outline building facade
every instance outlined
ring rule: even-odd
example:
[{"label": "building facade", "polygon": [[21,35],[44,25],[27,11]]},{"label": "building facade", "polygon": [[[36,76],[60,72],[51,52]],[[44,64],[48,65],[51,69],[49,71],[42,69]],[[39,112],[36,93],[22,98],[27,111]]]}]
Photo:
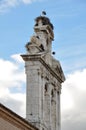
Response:
[{"label": "building facade", "polygon": [[35,19],[34,31],[34,35],[31,37],[30,42],[29,41],[26,45],[27,53],[21,55],[23,59],[25,62],[26,82],[26,118],[29,122],[35,126],[40,130],[60,130],[60,107],[60,103],[61,85],[63,81],[64,83],[65,77],[62,68],[59,61],[55,59],[52,55],[52,42],[54,39],[53,25],[50,21],[50,19],[43,15],[44,16],[40,16]]},{"label": "building facade", "polygon": [[0,105],[0,130],[39,130],[37,128],[23,118],[18,115],[14,112],[8,108],[1,104]]}]

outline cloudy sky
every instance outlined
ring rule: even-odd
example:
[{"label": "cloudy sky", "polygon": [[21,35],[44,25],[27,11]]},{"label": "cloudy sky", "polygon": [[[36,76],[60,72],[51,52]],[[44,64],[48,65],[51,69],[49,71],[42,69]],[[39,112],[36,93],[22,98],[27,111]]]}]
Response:
[{"label": "cloudy sky", "polygon": [[53,45],[52,50],[56,52],[55,58],[59,60],[61,64],[66,77],[66,80],[62,86],[61,103],[61,116],[62,130],[86,130],[86,1],[84,0],[0,0],[0,102],[2,103],[20,115],[24,117],[25,117],[25,96],[26,98],[25,91],[26,91],[25,84],[25,80],[24,63],[20,56],[20,54],[22,54],[26,53],[25,46],[25,45],[29,40],[31,35],[33,35],[33,31],[34,21],[35,18],[40,15],[42,10],[46,10],[47,14],[54,26],[55,40],[53,41]]}]

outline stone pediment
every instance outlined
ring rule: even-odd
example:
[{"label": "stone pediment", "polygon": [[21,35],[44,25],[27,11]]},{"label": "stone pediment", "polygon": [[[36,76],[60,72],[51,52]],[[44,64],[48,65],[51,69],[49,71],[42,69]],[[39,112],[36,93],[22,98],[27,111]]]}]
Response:
[{"label": "stone pediment", "polygon": [[60,62],[52,57],[52,69],[61,76],[62,80],[65,81],[65,77],[61,66]]}]

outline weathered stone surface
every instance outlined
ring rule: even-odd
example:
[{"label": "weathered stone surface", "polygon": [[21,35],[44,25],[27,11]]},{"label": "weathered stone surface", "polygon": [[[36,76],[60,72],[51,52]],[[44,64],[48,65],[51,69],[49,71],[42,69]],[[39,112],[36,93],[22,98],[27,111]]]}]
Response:
[{"label": "weathered stone surface", "polygon": [[54,37],[53,32],[53,27],[48,18],[44,17],[38,17],[36,20],[36,24],[34,27],[35,35],[32,36],[30,40],[30,44],[27,45],[28,53],[29,54],[21,55],[23,59],[25,62],[25,69],[26,73],[27,85],[26,104],[26,118],[33,124],[41,130],[60,130],[60,99],[61,87],[61,83],[64,82],[65,78],[60,64],[57,60],[53,58],[51,53],[52,49],[52,41]]}]

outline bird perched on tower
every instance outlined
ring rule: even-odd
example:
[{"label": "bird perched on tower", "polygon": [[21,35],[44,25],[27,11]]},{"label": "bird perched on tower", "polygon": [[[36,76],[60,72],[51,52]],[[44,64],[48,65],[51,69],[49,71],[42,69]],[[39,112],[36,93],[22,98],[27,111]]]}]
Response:
[{"label": "bird perched on tower", "polygon": [[44,16],[46,15],[46,12],[44,11],[43,10],[41,15]]}]

